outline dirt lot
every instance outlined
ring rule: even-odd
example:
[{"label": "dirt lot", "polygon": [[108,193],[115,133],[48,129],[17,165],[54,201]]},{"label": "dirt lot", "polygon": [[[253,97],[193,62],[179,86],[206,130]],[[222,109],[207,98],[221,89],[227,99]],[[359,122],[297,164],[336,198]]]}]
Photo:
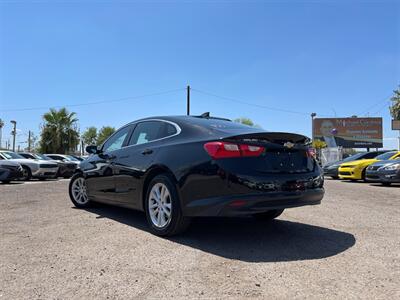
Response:
[{"label": "dirt lot", "polygon": [[169,239],[158,238],[147,232],[144,215],[138,212],[117,208],[102,206],[88,210],[73,209],[67,195],[67,180],[49,182],[34,182],[23,184],[0,185],[0,254],[0,299],[54,299],[173,298],[324,298],[400,298],[400,187],[382,187],[378,185],[332,181],[326,181],[326,195],[322,205],[287,210],[279,219],[266,225],[249,218],[237,219],[197,219],[185,235]]}]

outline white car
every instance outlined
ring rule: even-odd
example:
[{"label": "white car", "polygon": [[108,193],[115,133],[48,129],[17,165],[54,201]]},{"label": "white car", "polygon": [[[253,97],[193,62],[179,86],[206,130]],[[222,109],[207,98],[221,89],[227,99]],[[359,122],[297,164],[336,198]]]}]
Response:
[{"label": "white car", "polygon": [[64,154],[45,154],[45,156],[57,161],[61,161],[70,163],[74,163],[78,166],[79,165],[81,161],[73,156]]},{"label": "white car", "polygon": [[27,159],[16,153],[11,151],[0,150],[0,159],[9,160],[19,163],[23,169],[23,175],[22,180],[29,180],[32,178],[36,178],[40,180],[44,180],[48,178],[55,178],[58,170],[58,166],[57,163],[52,162],[44,160],[37,159],[31,160],[33,159]]}]

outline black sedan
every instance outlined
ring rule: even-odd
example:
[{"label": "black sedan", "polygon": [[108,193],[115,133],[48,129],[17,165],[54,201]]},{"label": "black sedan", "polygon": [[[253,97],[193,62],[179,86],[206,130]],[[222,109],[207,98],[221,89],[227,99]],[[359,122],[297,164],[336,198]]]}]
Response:
[{"label": "black sedan", "polygon": [[0,159],[0,181],[4,183],[9,183],[9,182],[14,180],[18,180],[23,177],[23,169],[21,165],[19,163],[10,161],[8,160],[4,160]]},{"label": "black sedan", "polygon": [[155,117],[135,121],[119,129],[100,147],[88,146],[86,151],[93,154],[82,162],[70,182],[69,189],[70,198],[76,207],[86,207],[95,202],[103,202],[145,211],[152,233],[163,236],[177,234],[187,227],[191,217],[202,216],[229,216],[252,215],[258,218],[269,220],[277,217],[287,208],[319,204],[324,195],[322,170],[316,162],[309,147],[310,140],[303,135],[287,133],[268,132],[204,114],[200,116]]},{"label": "black sedan", "polygon": [[379,161],[369,166],[366,170],[366,180],[372,182],[379,182],[385,185],[389,185],[393,183],[400,183],[400,159],[394,159],[396,160],[391,160]]},{"label": "black sedan", "polygon": [[381,151],[361,152],[348,157],[342,160],[327,164],[323,167],[324,174],[325,176],[329,176],[334,179],[338,179],[339,177],[339,172],[338,170],[341,164],[347,162],[359,160],[364,159],[372,159],[379,155],[384,153],[388,151],[381,150],[383,151]]}]

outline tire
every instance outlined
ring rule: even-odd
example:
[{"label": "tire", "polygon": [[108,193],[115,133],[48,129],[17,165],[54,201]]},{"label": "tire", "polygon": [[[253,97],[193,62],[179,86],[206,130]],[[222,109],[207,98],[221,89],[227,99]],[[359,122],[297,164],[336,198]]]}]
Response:
[{"label": "tire", "polygon": [[332,179],[337,180],[340,178],[337,176],[331,176]]},{"label": "tire", "polygon": [[382,182],[381,184],[384,186],[390,186],[391,184],[391,182]]},{"label": "tire", "polygon": [[153,178],[149,184],[147,189],[146,196],[144,200],[144,207],[148,224],[152,233],[159,236],[172,236],[181,233],[186,230],[190,223],[190,218],[183,216],[180,201],[176,187],[172,179],[167,174],[161,174]]},{"label": "tire", "polygon": [[32,174],[30,168],[26,166],[22,166],[23,170],[23,176],[19,179],[23,181],[28,181],[32,178]]},{"label": "tire", "polygon": [[85,179],[82,175],[78,173],[73,176],[70,181],[69,186],[69,195],[71,200],[75,207],[80,208],[86,208],[91,206],[92,202],[87,195],[86,190],[86,184]]},{"label": "tire", "polygon": [[365,168],[362,172],[361,177],[361,179],[365,182],[367,182],[366,177],[366,170]]},{"label": "tire", "polygon": [[266,221],[270,221],[278,217],[283,213],[284,209],[275,209],[277,210],[272,210],[262,213],[255,214],[252,216],[259,220]]}]

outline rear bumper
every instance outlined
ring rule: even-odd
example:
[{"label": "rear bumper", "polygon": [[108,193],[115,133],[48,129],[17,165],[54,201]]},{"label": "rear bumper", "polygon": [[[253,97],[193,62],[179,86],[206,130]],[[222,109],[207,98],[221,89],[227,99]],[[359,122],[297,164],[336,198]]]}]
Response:
[{"label": "rear bumper", "polygon": [[232,216],[249,215],[275,209],[282,209],[294,207],[298,207],[308,205],[315,205],[320,204],[324,194],[324,188],[316,188],[312,189],[299,191],[280,191],[255,194],[247,194],[234,195],[204,199],[193,201],[184,208],[184,215],[189,216]]},{"label": "rear bumper", "polygon": [[[319,204],[324,194],[323,186],[324,182],[321,168],[315,165],[312,172],[297,173],[264,171],[263,160],[256,163],[250,159],[238,162],[233,159],[222,159],[202,164],[192,172],[185,177],[177,176],[182,210],[185,216],[230,216],[249,215],[274,209],[278,209],[308,205]],[[249,164],[253,164],[250,168]]]}]

